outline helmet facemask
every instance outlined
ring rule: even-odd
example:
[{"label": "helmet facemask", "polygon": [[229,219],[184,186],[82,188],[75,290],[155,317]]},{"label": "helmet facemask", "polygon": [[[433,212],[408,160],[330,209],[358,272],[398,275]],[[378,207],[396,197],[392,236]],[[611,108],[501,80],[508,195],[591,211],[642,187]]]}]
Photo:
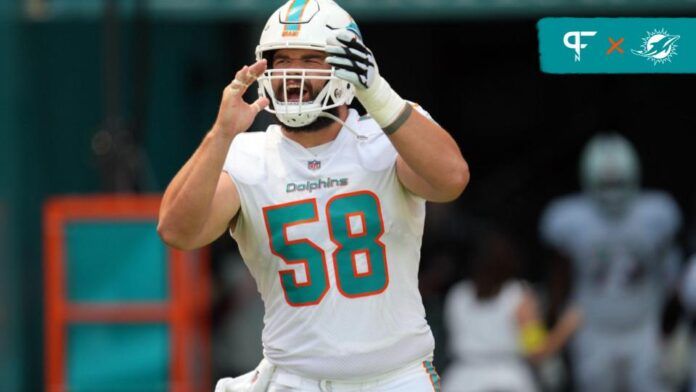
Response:
[{"label": "helmet facemask", "polygon": [[[306,126],[312,123],[325,111],[350,103],[353,97],[352,84],[340,79],[335,76],[335,69],[318,69],[284,68],[282,69],[268,69],[258,78],[259,90],[259,96],[267,97],[271,103],[265,110],[276,115],[281,122],[289,127],[297,128]],[[312,90],[307,97],[307,86],[313,81],[322,81],[324,84],[320,91],[312,97]]]},{"label": "helmet facemask", "polygon": [[[335,69],[299,68],[295,69],[271,67],[274,53],[279,50],[290,50],[299,49],[325,52],[328,39],[333,35],[335,30],[345,28],[350,29],[360,36],[356,23],[350,15],[332,0],[289,0],[270,16],[263,30],[255,52],[257,60],[267,59],[269,67],[257,80],[259,87],[258,92],[260,96],[268,98],[271,104],[265,110],[276,115],[280,122],[291,128],[301,128],[311,124],[319,126],[315,121],[320,117],[337,118],[329,111],[343,105],[350,105],[354,96],[354,88],[350,83],[335,76]],[[310,101],[301,94],[299,100],[288,100],[288,85],[298,84],[304,87],[308,82],[313,86],[318,85],[321,80],[323,88],[313,97],[309,97]],[[283,86],[279,90],[273,89],[279,85]]]}]

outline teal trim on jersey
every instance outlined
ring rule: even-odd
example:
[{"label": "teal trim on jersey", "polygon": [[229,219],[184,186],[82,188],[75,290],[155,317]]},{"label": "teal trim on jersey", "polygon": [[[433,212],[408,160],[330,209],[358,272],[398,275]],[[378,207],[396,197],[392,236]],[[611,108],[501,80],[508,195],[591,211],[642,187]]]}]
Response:
[{"label": "teal trim on jersey", "polygon": [[288,14],[286,20],[283,22],[289,24],[285,26],[285,31],[290,32],[295,32],[299,31],[299,23],[301,22],[300,18],[306,5],[309,0],[295,0],[293,4],[290,6]]},{"label": "teal trim on jersey", "polygon": [[[371,193],[360,193],[339,196],[331,200],[327,206],[327,211],[332,237],[337,246],[334,256],[335,268],[337,272],[339,288],[343,294],[349,297],[365,296],[379,293],[385,289],[388,283],[388,278],[385,247],[379,240],[384,231],[378,200]],[[364,226],[361,233],[349,235],[348,218],[351,214],[362,217]],[[356,269],[354,257],[361,252],[367,260],[368,270],[364,275],[359,275]]]},{"label": "teal trim on jersey", "polygon": [[423,364],[424,367],[429,376],[435,392],[440,392],[441,390],[441,383],[439,374],[438,374],[433,365],[431,361],[424,361]]},{"label": "teal trim on jersey", "polygon": [[306,263],[307,282],[296,283],[296,274],[292,269],[279,272],[282,286],[285,292],[288,303],[294,306],[304,306],[316,304],[320,301],[328,289],[328,281],[323,251],[314,243],[306,239],[287,241],[286,231],[289,226],[317,220],[316,201],[312,199],[293,204],[276,206],[264,209],[264,214],[269,232],[271,249],[276,256],[281,257],[288,265]]}]

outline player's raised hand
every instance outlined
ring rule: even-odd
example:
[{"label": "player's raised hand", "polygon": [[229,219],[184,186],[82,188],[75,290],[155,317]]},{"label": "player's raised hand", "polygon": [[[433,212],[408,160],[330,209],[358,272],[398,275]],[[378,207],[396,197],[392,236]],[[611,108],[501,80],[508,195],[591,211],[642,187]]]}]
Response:
[{"label": "player's raised hand", "polygon": [[327,39],[327,43],[326,52],[329,54],[325,61],[336,68],[336,76],[351,83],[358,89],[367,89],[372,86],[378,74],[378,70],[372,52],[366,47],[363,44],[356,34],[347,29],[337,30],[337,31]]},{"label": "player's raised hand", "polygon": [[335,76],[350,83],[355,87],[355,96],[376,122],[389,133],[393,133],[396,128],[392,130],[392,126],[402,113],[406,113],[408,119],[410,106],[396,93],[379,73],[373,54],[362,42],[358,35],[349,29],[341,29],[333,32],[326,40],[326,51],[328,55],[325,61],[334,67]]},{"label": "player's raised hand", "polygon": [[254,102],[250,104],[244,101],[243,96],[246,91],[267,68],[266,60],[262,59],[250,66],[245,66],[237,72],[234,80],[224,89],[218,115],[215,124],[215,128],[229,136],[233,136],[239,133],[246,131],[251,125],[257,114],[265,108],[269,104],[269,100],[264,97],[260,97]]}]

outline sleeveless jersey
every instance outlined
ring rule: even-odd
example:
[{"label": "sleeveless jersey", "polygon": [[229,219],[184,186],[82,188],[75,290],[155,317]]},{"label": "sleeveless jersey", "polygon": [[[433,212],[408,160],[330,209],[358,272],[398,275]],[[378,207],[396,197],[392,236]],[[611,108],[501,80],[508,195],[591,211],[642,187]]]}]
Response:
[{"label": "sleeveless jersey", "polygon": [[516,317],[516,312],[523,298],[523,287],[521,283],[516,281],[509,281],[502,286],[499,294],[491,299],[479,300],[476,296],[474,283],[464,282],[459,282],[450,289],[445,302],[445,322],[450,335],[450,350],[455,359],[471,362],[481,361],[486,362],[494,361],[519,360],[522,355],[519,343],[519,329]]},{"label": "sleeveless jersey", "polygon": [[236,136],[223,166],[237,187],[242,205],[232,232],[247,266],[255,279],[265,307],[264,328],[262,336],[265,357],[273,364],[305,376],[323,379],[349,379],[381,374],[430,355],[434,348],[434,339],[426,320],[417,278],[425,212],[425,201],[406,190],[398,180],[396,172],[396,149],[371,118],[360,119],[356,111],[351,109],[345,124],[363,136],[359,138],[344,127],[326,148],[315,149],[316,154],[284,136],[279,126],[273,124],[264,132],[244,133]]}]

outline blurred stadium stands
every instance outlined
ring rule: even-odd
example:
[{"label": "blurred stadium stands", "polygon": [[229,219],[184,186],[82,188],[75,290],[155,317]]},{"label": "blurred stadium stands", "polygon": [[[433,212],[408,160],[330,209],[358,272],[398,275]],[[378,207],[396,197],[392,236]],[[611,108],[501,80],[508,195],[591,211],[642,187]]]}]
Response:
[{"label": "blurred stadium stands", "polygon": [[[617,0],[607,1],[585,0],[400,0],[353,0],[345,2],[344,6],[356,19],[364,21],[396,19],[441,19],[496,18],[508,16],[524,17],[547,16],[553,14],[575,14],[579,13],[600,14],[621,14],[643,12],[673,13],[687,10],[696,4],[694,0]],[[201,19],[205,20],[218,19],[238,21],[245,21],[254,18],[265,19],[280,3],[275,0],[147,0],[120,0],[119,7],[124,15],[133,15],[139,7],[144,6],[150,16],[157,18],[169,18],[185,20]],[[102,1],[53,0],[27,0],[27,14],[31,19],[98,18],[102,13]]]},{"label": "blurred stadium stands", "polygon": [[[239,67],[252,61],[258,35],[269,12],[282,2],[278,0],[88,0],[1,0],[0,5],[0,305],[0,392],[39,391],[44,384],[44,361],[41,223],[42,204],[52,195],[116,192],[160,192],[194,149],[215,117],[220,93]],[[428,253],[444,244],[458,254],[456,262],[464,263],[481,229],[493,221],[519,236],[525,255],[524,277],[542,283],[547,275],[536,236],[538,214],[550,198],[577,189],[577,158],[584,143],[598,130],[614,129],[626,134],[635,144],[644,162],[644,184],[671,191],[688,219],[681,241],[686,253],[696,250],[688,238],[696,212],[696,182],[692,174],[694,150],[688,139],[696,127],[692,96],[696,88],[694,75],[634,75],[552,76],[539,72],[535,24],[538,17],[552,15],[696,16],[696,0],[583,0],[337,0],[354,15],[386,78],[405,97],[417,101],[456,137],[472,169],[472,181],[464,196],[449,208],[457,213],[440,215],[426,231],[422,272],[428,275],[425,299],[441,351],[445,341],[438,320],[442,297],[452,282],[434,274]],[[222,262],[236,252],[234,242],[226,237],[212,245],[213,269],[223,291]],[[213,314],[218,327],[224,327],[225,314]],[[447,361],[443,351],[436,361]],[[264,115],[259,125],[272,120]],[[235,309],[218,304],[217,309]]]}]

